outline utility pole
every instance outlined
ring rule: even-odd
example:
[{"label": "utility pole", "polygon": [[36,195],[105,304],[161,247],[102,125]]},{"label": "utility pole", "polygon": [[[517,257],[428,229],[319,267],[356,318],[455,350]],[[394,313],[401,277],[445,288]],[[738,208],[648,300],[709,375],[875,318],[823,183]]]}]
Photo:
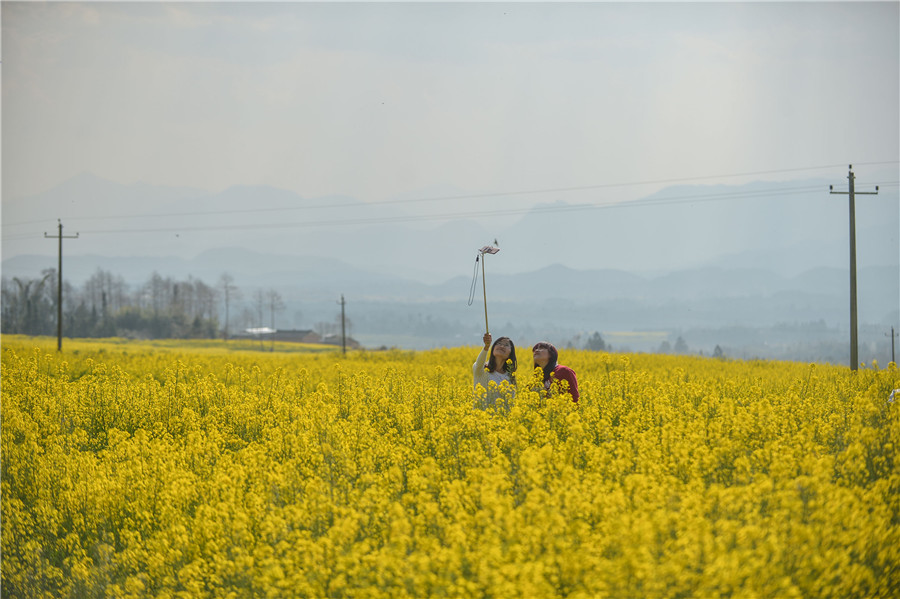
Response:
[{"label": "utility pole", "polygon": [[855,176],[850,164],[849,169],[848,179],[849,185],[849,192],[837,192],[833,190],[833,186],[829,186],[830,194],[849,195],[849,199],[850,271],[850,366],[852,371],[858,370],[858,351],[857,298],[856,254],[855,209],[855,194],[864,195],[877,195],[879,186],[875,187],[876,192],[855,192]]},{"label": "utility pole", "polygon": [[342,341],[342,353],[346,355],[346,344],[345,321],[345,301],[344,296],[342,293],[340,302],[341,308],[341,319]]},{"label": "utility pole", "polygon": [[[895,348],[894,339],[898,337],[898,333],[895,332],[895,329],[892,325],[890,334],[891,340],[891,361],[896,365],[895,352]],[[887,333],[884,334],[887,336]]]},{"label": "utility pole", "polygon": [[63,261],[62,240],[65,238],[74,239],[78,238],[78,232],[73,236],[63,236],[63,226],[60,219],[58,219],[58,234],[55,236],[44,233],[44,238],[58,238],[58,278],[57,301],[57,322],[58,352],[62,351],[62,298],[63,280],[62,269]]}]

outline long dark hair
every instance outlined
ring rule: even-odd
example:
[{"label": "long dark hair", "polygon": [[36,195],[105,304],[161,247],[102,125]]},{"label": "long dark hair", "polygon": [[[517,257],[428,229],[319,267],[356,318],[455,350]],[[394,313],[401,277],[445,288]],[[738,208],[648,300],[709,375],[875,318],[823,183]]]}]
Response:
[{"label": "long dark hair", "polygon": [[514,379],[517,366],[517,360],[515,350],[515,346],[512,340],[508,337],[503,336],[497,339],[491,346],[489,356],[489,360],[486,367],[489,372],[494,372],[498,370],[498,364],[496,364],[496,359],[493,353],[494,346],[501,341],[508,341],[510,345],[510,353],[507,360],[511,361],[511,364],[506,364],[506,369],[511,379]]},{"label": "long dark hair", "polygon": [[[542,368],[544,376],[544,381],[549,380],[551,374],[558,364],[558,352],[554,345],[547,342],[538,342],[533,346],[532,351],[536,349],[541,348],[548,350],[549,360],[547,364]],[[535,363],[534,368],[540,367]]]}]

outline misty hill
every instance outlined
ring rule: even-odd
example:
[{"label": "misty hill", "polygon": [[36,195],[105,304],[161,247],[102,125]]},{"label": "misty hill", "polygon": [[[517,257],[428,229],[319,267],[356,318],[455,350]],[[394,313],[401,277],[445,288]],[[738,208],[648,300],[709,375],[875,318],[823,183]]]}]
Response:
[{"label": "misty hill", "polygon": [[[481,303],[480,264],[475,263],[476,249],[497,237],[502,251],[484,260],[492,323],[527,339],[544,338],[559,341],[590,331],[674,331],[692,327],[771,327],[786,323],[822,322],[831,327],[848,326],[848,237],[846,196],[829,196],[827,180],[760,183],[730,186],[675,186],[638,200],[613,204],[601,192],[594,200],[526,205],[521,198],[469,198],[429,201],[454,194],[438,191],[375,205],[344,197],[310,198],[268,186],[238,186],[216,192],[148,185],[123,185],[84,175],[36,197],[3,200],[3,277],[37,277],[44,268],[56,268],[56,244],[43,234],[55,232],[56,217],[63,218],[66,234],[81,232],[79,238],[65,241],[64,278],[77,286],[100,269],[122,276],[132,287],[144,284],[153,272],[182,281],[192,276],[214,286],[224,271],[244,290],[277,289],[288,303],[281,326],[308,328],[318,321],[333,321],[338,298],[345,294],[356,326],[353,335],[367,345],[395,344],[416,348],[479,342],[482,324],[479,305],[466,306],[473,274],[477,282],[475,302]],[[857,244],[860,323],[894,326],[900,318],[900,203],[895,185],[857,201]]]},{"label": "misty hill", "polygon": [[[712,311],[714,303],[725,299],[750,298],[753,302],[741,309],[750,312],[764,309],[764,304],[791,299],[798,309],[808,304],[813,313],[816,303],[845,306],[849,292],[849,275],[846,269],[816,268],[791,277],[760,269],[729,269],[710,267],[670,272],[658,275],[641,275],[613,269],[579,270],[557,264],[530,272],[511,275],[494,273],[487,279],[488,293],[492,301],[522,304],[555,301],[586,305],[612,301],[638,302],[647,306],[660,306],[672,301],[697,303]],[[468,296],[474,273],[476,281],[476,300],[482,301],[480,270],[433,285],[406,278],[401,270],[394,276],[364,270],[332,258],[259,253],[237,248],[225,248],[205,252],[190,260],[175,258],[84,256],[67,256],[64,267],[65,279],[78,286],[100,269],[121,276],[130,286],[140,286],[154,273],[182,280],[192,277],[214,286],[223,272],[228,272],[238,285],[247,289],[278,289],[286,298],[309,301],[331,300],[345,294],[357,300],[414,303],[441,301],[463,304]],[[859,268],[858,284],[860,312],[874,322],[879,322],[898,309],[897,271],[889,265]],[[2,272],[5,277],[35,278],[43,269],[56,267],[55,258],[43,256],[18,256],[2,261]]]},{"label": "misty hill", "polygon": [[[295,295],[300,294],[312,300],[348,293],[373,299],[383,297],[423,297],[428,286],[416,282],[361,270],[333,258],[263,254],[239,248],[221,248],[204,252],[190,260],[173,257],[117,257],[90,255],[66,256],[64,264],[64,278],[73,284],[80,285],[101,269],[121,277],[130,286],[141,286],[155,273],[178,280],[185,280],[192,277],[214,286],[224,272],[230,274],[238,285],[248,289],[273,288]],[[3,277],[36,278],[43,269],[57,268],[56,258],[44,256],[27,255],[5,259],[2,264]]]},{"label": "misty hill", "polygon": [[[484,198],[431,201],[428,195],[372,205],[349,197],[304,198],[295,193],[266,186],[235,186],[216,193],[143,184],[122,185],[85,174],[41,195],[3,201],[3,258],[29,254],[54,256],[57,248],[42,234],[55,231],[56,218],[62,218],[66,233],[81,232],[79,239],[66,243],[66,255],[170,257],[188,261],[216,248],[232,247],[265,254],[292,256],[324,256],[368,272],[438,284],[471,270],[477,248],[498,238],[502,251],[485,265],[493,275],[532,272],[558,263],[577,270],[614,270],[645,274],[709,267],[767,270],[789,277],[814,268],[848,268],[847,197],[828,195],[828,180],[760,182],[743,185],[705,185],[673,186],[639,200],[615,203],[601,193],[591,203],[552,202],[528,207],[521,198]],[[866,196],[857,202],[858,266],[863,267],[899,264],[900,200],[895,186],[883,188],[878,196]]]},{"label": "misty hill", "polygon": [[[756,183],[738,186],[677,186],[633,202],[597,206],[560,203],[539,206],[505,231],[501,239],[504,249],[511,246],[521,262],[540,266],[549,256],[574,268],[613,268],[627,271],[654,272],[711,266],[774,270],[787,276],[818,267],[847,268],[849,238],[846,196],[829,196],[827,182],[820,180],[776,184]],[[897,265],[900,209],[896,188],[856,203],[858,265]]]}]

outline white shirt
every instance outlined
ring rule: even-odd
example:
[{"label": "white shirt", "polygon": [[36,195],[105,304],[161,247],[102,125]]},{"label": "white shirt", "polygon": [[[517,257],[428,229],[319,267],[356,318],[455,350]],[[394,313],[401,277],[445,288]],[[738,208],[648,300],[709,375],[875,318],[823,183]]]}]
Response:
[{"label": "white shirt", "polygon": [[[498,371],[488,372],[485,368],[485,364],[489,350],[483,348],[479,354],[473,366],[474,389],[477,391],[479,384],[484,389],[488,391],[485,395],[484,400],[482,403],[483,407],[495,405],[497,399],[505,394],[507,389],[510,389],[511,396],[515,396],[515,387],[511,385],[511,378],[507,373]],[[496,385],[495,389],[490,389],[490,382],[493,381]]]}]

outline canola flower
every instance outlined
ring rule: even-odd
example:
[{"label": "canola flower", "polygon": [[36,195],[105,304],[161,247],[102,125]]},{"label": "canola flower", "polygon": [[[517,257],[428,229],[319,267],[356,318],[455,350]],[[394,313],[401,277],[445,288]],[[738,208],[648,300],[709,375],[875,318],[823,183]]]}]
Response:
[{"label": "canola flower", "polygon": [[70,342],[61,356],[29,339],[4,336],[2,352],[2,558],[0,580],[4,597],[766,597],[893,597],[900,589],[900,479],[896,461],[900,432],[896,404],[886,400],[900,381],[896,365],[850,372],[847,368],[779,362],[735,362],[696,358],[569,351],[569,362],[579,374],[580,403],[531,391],[525,373],[519,373],[518,392],[504,411],[473,409],[469,348],[416,352],[298,353],[230,353],[126,344]]}]

